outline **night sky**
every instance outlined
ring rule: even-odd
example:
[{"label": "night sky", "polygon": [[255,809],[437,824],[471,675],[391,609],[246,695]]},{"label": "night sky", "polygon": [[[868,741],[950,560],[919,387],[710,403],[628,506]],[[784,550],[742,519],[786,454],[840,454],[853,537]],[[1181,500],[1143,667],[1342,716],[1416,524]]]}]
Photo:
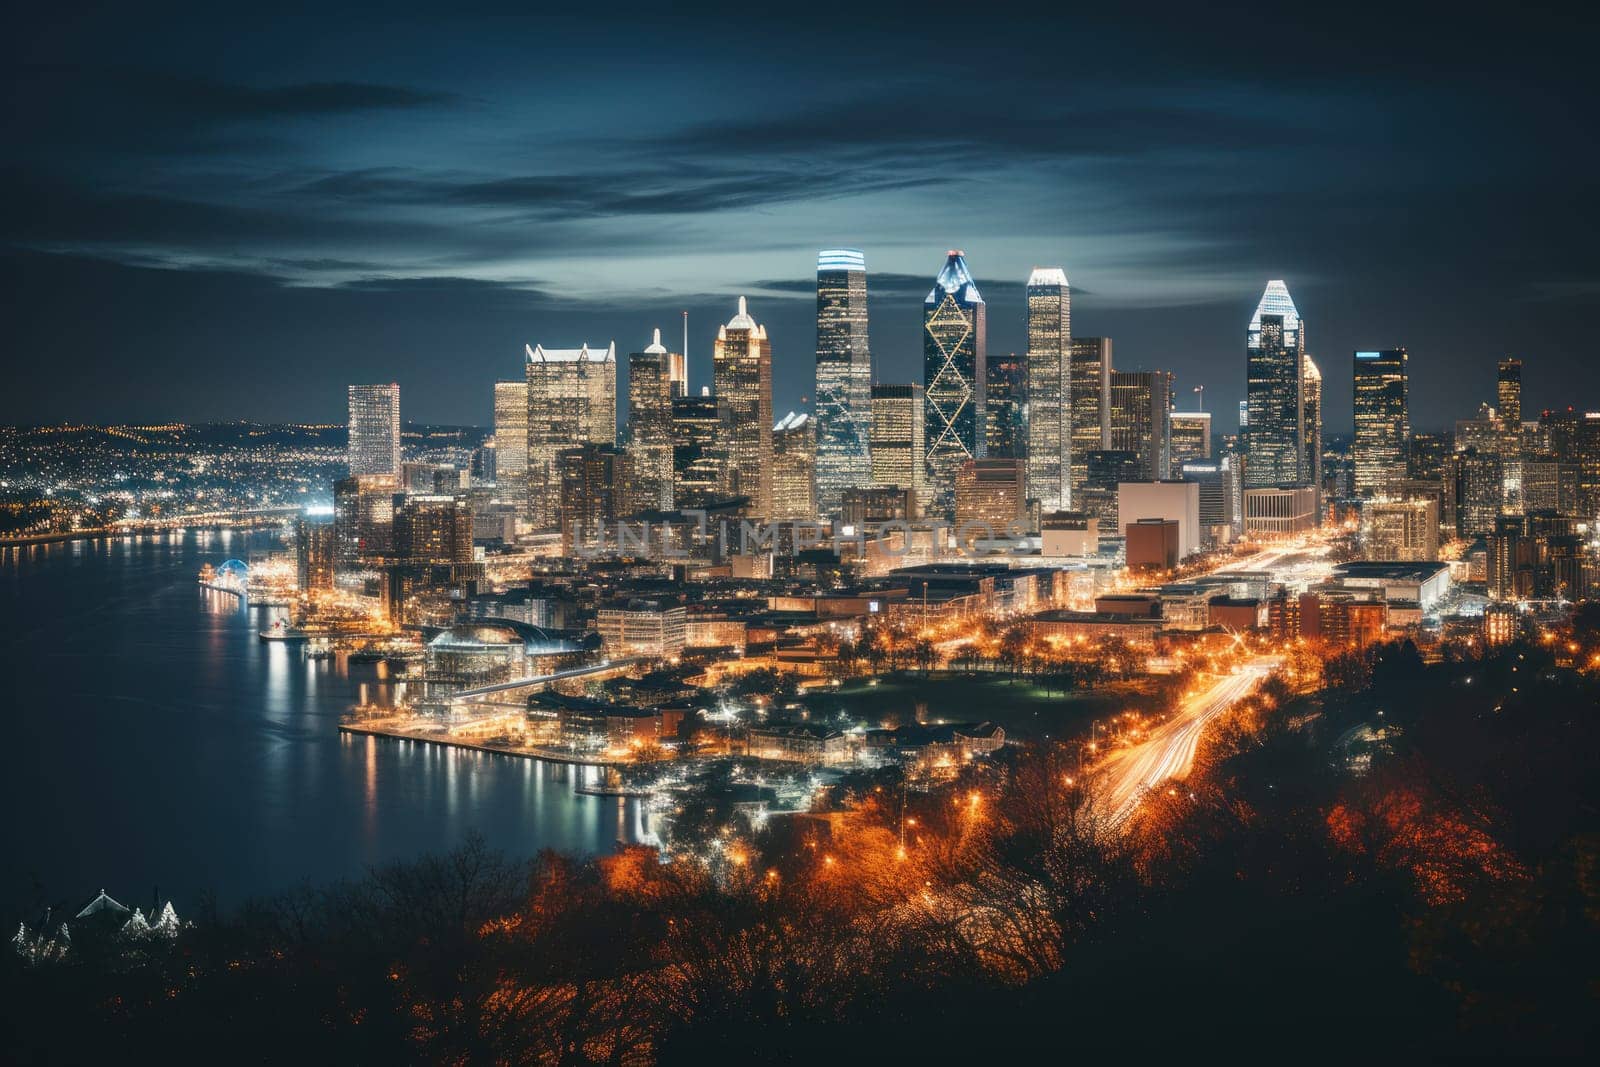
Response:
[{"label": "night sky", "polygon": [[1245,324],[1267,278],[1287,278],[1326,380],[1328,432],[1349,430],[1351,350],[1404,345],[1411,349],[1413,423],[1436,427],[1493,397],[1495,359],[1513,353],[1527,360],[1525,407],[1600,403],[1592,320],[1600,301],[1595,194],[1599,120],[1591,68],[1594,25],[1504,6],[1483,22],[1462,6],[1408,15],[1338,6],[1320,23],[1293,10],[1115,5],[1029,17],[1013,4],[919,5],[869,15],[866,4],[817,3],[694,16],[595,4],[596,17],[542,18],[460,3],[439,16],[391,5],[262,5],[258,14],[144,5],[34,5],[8,19],[0,237],[7,387],[0,391],[0,422],[209,420],[342,421],[346,382],[399,380],[407,420],[487,424],[493,379],[519,376],[523,343],[646,345],[653,324],[675,339],[689,309],[693,386],[709,381],[710,341],[742,292],[773,338],[778,413],[808,403],[813,372],[815,251],[837,243],[867,251],[876,378],[920,381],[920,303],[948,248],[962,247],[989,305],[991,352],[1024,346],[1022,284],[1032,265],[1063,265],[1074,286],[1074,333],[1113,336],[1120,368],[1174,370],[1183,407],[1199,383],[1226,430],[1243,390]]}]

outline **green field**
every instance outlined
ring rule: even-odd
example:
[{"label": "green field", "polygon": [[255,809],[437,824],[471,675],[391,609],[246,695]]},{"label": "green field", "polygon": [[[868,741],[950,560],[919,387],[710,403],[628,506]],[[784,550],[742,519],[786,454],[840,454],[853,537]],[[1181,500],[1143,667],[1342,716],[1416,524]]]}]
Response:
[{"label": "green field", "polygon": [[831,716],[841,712],[870,726],[903,724],[915,721],[917,704],[927,704],[927,720],[966,721],[992,721],[1002,725],[1011,739],[1074,736],[1086,729],[1090,721],[1130,709],[1147,709],[1152,701],[1148,688],[1134,682],[1063,694],[1059,688],[1047,689],[1024,676],[1013,680],[1006,674],[935,672],[926,677],[917,672],[903,672],[871,680],[854,679],[835,689],[816,690],[802,698],[813,716]]}]

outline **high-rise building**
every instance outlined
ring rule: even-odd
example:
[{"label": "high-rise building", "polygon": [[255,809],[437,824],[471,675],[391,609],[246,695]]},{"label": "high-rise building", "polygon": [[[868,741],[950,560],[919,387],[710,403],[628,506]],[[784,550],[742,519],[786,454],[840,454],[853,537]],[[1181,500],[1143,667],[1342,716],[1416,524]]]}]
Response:
[{"label": "high-rise building", "polygon": [[1111,449],[1136,453],[1140,458],[1140,481],[1155,481],[1171,471],[1171,457],[1168,433],[1172,375],[1165,371],[1129,372],[1113,371],[1111,377]]},{"label": "high-rise building", "polygon": [[868,333],[867,283],[864,253],[850,249],[832,249],[819,252],[817,271],[817,327],[815,419],[817,507],[826,516],[838,512],[844,488],[866,485],[870,478],[870,410],[871,362]]},{"label": "high-rise building", "polygon": [[1026,360],[1026,449],[1029,496],[1039,500],[1042,510],[1052,512],[1066,508],[1071,498],[1070,472],[1070,451],[1072,442],[1070,288],[1063,268],[1035,268],[1026,285],[1028,345]]},{"label": "high-rise building", "polygon": [[496,498],[525,510],[527,498],[528,413],[527,383],[525,379],[516,381],[499,381],[494,384],[494,418]]},{"label": "high-rise building", "polygon": [[1283,280],[1270,280],[1247,329],[1247,390],[1248,424],[1244,429],[1246,456],[1244,470],[1246,487],[1296,486],[1310,484],[1310,471],[1306,470],[1305,381],[1305,339],[1302,321]]},{"label": "high-rise building", "polygon": [[1458,536],[1465,538],[1483,537],[1493,531],[1496,520],[1501,513],[1504,497],[1503,459],[1495,453],[1480,453],[1474,447],[1448,457],[1445,464],[1446,487],[1452,498]]},{"label": "high-rise building", "polygon": [[586,444],[561,450],[558,454],[560,529],[564,554],[572,555],[577,546],[600,544],[618,519],[626,513],[627,487],[630,481],[626,454],[611,444]]},{"label": "high-rise building", "polygon": [[1185,462],[1180,469],[1181,479],[1198,483],[1199,522],[1203,542],[1212,545],[1229,543],[1239,534],[1241,526],[1241,489],[1237,457],[1230,454],[1215,460],[1198,459]]},{"label": "high-rise building", "polygon": [[334,489],[334,532],[337,562],[341,566],[350,567],[382,561],[392,554],[394,542],[394,502],[398,487],[398,477],[389,473],[351,476],[336,483]]},{"label": "high-rise building", "polygon": [[989,355],[985,375],[986,387],[984,440],[986,455],[997,458],[1024,458],[1026,446],[1026,363],[1014,353]]},{"label": "high-rise building", "polygon": [[617,391],[615,343],[603,349],[591,349],[586,343],[577,349],[547,349],[526,345],[525,376],[528,390],[527,461],[529,519],[535,529],[553,529],[559,525],[560,473],[556,459],[560,451],[587,443],[615,444]]},{"label": "high-rise building", "polygon": [[1070,494],[1073,507],[1078,507],[1077,496],[1088,484],[1088,456],[1092,452],[1110,448],[1110,377],[1112,370],[1112,339],[1098,337],[1075,337],[1070,340],[1069,403],[1070,445],[1068,451]]},{"label": "high-rise building", "polygon": [[925,429],[926,441],[925,463],[932,506],[941,514],[953,515],[955,476],[968,460],[983,457],[985,450],[984,427],[987,392],[986,306],[960,250],[952,250],[925,299],[923,316]]},{"label": "high-rise building", "polygon": [[1439,552],[1439,531],[1438,502],[1435,498],[1419,497],[1411,499],[1397,499],[1369,500],[1361,506],[1361,536],[1362,558],[1367,560],[1416,562],[1437,560]]},{"label": "high-rise building", "polygon": [[911,491],[914,504],[920,508],[925,501],[924,434],[924,403],[922,386],[915,384],[878,384],[871,388],[871,445],[872,483],[876,486],[897,486]]},{"label": "high-rise building", "polygon": [[348,389],[348,426],[347,459],[350,475],[399,475],[401,461],[400,432],[400,400],[398,384],[350,385]]},{"label": "high-rise building", "polygon": [[1354,430],[1352,449],[1355,495],[1371,497],[1385,493],[1392,483],[1407,476],[1410,429],[1408,401],[1408,352],[1403,348],[1385,350],[1367,350],[1354,352],[1353,390]]},{"label": "high-rise building", "polygon": [[713,352],[714,386],[727,454],[726,476],[729,495],[748,497],[751,514],[770,518],[772,506],[772,353],[766,329],[749,315],[745,298],[739,297],[737,314],[719,329]]},{"label": "high-rise building", "polygon": [[1506,430],[1520,431],[1522,419],[1522,359],[1509,357],[1499,361],[1498,368],[1497,393],[1498,413]]},{"label": "high-rise building", "polygon": [[1004,537],[1025,520],[1025,478],[1024,461],[1014,457],[995,457],[970,460],[958,471],[955,492],[955,519],[958,529],[969,528],[973,536]]},{"label": "high-rise building", "polygon": [[1302,424],[1304,436],[1304,457],[1302,463],[1303,479],[1320,493],[1323,478],[1322,450],[1323,446],[1322,395],[1322,378],[1320,370],[1309,354],[1304,354],[1302,368]]},{"label": "high-rise building", "polygon": [[465,499],[453,495],[431,494],[411,494],[400,498],[394,512],[394,560],[406,564],[469,564],[473,562],[472,508]]},{"label": "high-rise building", "polygon": [[769,517],[775,521],[795,521],[816,519],[818,512],[815,495],[816,465],[820,457],[816,423],[807,414],[790,412],[774,425],[772,433],[773,445],[772,476],[773,507]]},{"label": "high-rise building", "polygon": [[1169,412],[1168,424],[1171,478],[1179,478],[1184,465],[1192,461],[1205,460],[1211,458],[1211,413],[1202,411],[1173,411]]},{"label": "high-rise building", "polygon": [[334,571],[337,559],[337,543],[334,524],[330,516],[302,513],[296,520],[295,535],[297,574],[297,588],[302,594],[333,589]]},{"label": "high-rise building", "polygon": [[716,398],[708,395],[673,399],[673,507],[677,509],[705,508],[724,496],[726,456]]},{"label": "high-rise building", "polygon": [[1443,478],[1444,462],[1453,450],[1450,435],[1442,433],[1412,432],[1407,457],[1407,476],[1412,479],[1437,480]]},{"label": "high-rise building", "polygon": [[629,356],[629,383],[628,447],[632,485],[623,506],[626,512],[673,509],[673,401],[676,384],[672,378],[674,357],[661,342],[661,330],[655,329],[651,345]]}]

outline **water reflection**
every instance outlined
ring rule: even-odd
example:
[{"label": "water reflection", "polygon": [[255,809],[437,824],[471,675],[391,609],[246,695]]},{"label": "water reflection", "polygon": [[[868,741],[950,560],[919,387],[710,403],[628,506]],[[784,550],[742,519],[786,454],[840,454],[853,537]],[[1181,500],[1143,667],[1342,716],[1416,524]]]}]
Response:
[{"label": "water reflection", "polygon": [[157,884],[182,907],[212,889],[223,906],[299,883],[359,875],[367,865],[451,848],[473,829],[510,854],[527,855],[545,847],[586,852],[609,850],[617,839],[648,839],[638,803],[572,794],[572,769],[517,758],[338,734],[338,719],[353,698],[390,703],[400,685],[373,666],[307,659],[300,648],[256,639],[270,613],[246,609],[232,595],[196,589],[200,564],[271,548],[266,538],[191,533],[36,546],[0,553],[0,666],[13,693],[8,728],[23,754],[0,788],[8,810],[27,816],[5,820],[5,915],[33,906],[35,876],[47,901],[90,894],[101,885],[141,895]]}]

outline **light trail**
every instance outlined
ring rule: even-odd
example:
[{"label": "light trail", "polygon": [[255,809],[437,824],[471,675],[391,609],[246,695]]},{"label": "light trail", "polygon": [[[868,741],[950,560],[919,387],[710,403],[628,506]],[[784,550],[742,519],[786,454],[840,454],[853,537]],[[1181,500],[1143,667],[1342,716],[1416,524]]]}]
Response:
[{"label": "light trail", "polygon": [[1211,722],[1251,693],[1279,664],[1274,657],[1259,657],[1184,701],[1170,720],[1153,730],[1147,740],[1131,748],[1116,751],[1097,768],[1098,794],[1112,825],[1120,826],[1135,810],[1146,794],[1169,780],[1184,778],[1191,770],[1201,738]]}]

